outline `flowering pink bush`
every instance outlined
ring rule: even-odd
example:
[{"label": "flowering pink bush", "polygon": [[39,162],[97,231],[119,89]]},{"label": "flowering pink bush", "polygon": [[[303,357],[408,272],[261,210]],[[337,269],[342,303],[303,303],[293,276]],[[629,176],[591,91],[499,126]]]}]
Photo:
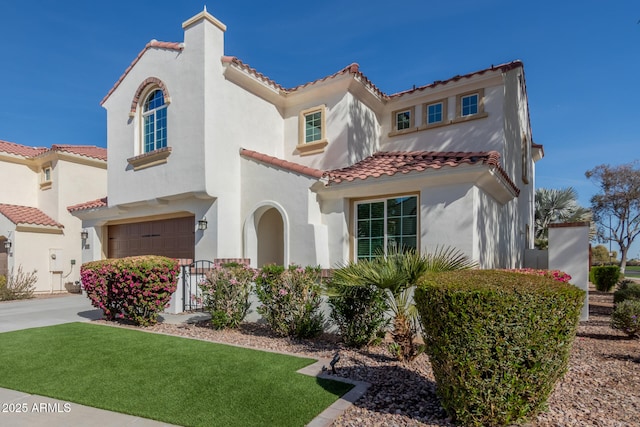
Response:
[{"label": "flowering pink bush", "polygon": [[296,265],[290,265],[286,270],[283,266],[271,265],[266,265],[260,271],[256,278],[256,293],[261,304],[257,309],[275,333],[280,335],[301,338],[308,338],[317,336],[323,331],[324,317],[320,310],[322,286],[319,268],[313,267],[302,268]]},{"label": "flowering pink bush", "polygon": [[252,282],[256,279],[257,272],[246,265],[232,264],[215,264],[213,269],[207,272],[205,277],[199,284],[202,291],[204,306],[211,314],[211,321],[214,328],[219,329],[238,327],[246,315],[250,306],[248,299],[252,286]]},{"label": "flowering pink bush", "polygon": [[511,269],[506,271],[510,271],[519,273],[536,275],[548,277],[560,282],[569,283],[572,277],[568,274],[558,270],[533,269],[529,268],[524,268],[520,269]]},{"label": "flowering pink bush", "polygon": [[81,281],[93,306],[102,309],[107,320],[122,319],[129,320],[144,326],[156,323],[158,314],[166,307],[176,287],[177,280],[179,273],[179,264],[177,260],[159,256],[139,256],[116,259],[111,259],[89,262],[82,265],[81,270]]}]

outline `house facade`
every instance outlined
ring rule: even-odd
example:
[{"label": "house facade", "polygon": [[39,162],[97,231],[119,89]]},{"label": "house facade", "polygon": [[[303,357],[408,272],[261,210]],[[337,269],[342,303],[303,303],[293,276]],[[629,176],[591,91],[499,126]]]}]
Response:
[{"label": "house facade", "polygon": [[65,291],[65,283],[79,281],[79,270],[82,258],[82,222],[68,211],[67,207],[104,194],[106,190],[107,157],[106,149],[93,146],[53,145],[49,148],[37,148],[0,140],[0,180],[3,184],[0,188],[0,275],[16,273],[20,267],[25,274],[36,270],[37,280],[35,291],[39,293]]},{"label": "house facade", "polygon": [[223,50],[226,26],[205,10],[183,23],[184,42],[149,42],[101,102],[107,112],[108,188],[104,197],[67,207],[70,213],[81,219],[89,234],[81,260],[152,254],[188,259],[247,259],[256,268],[269,263],[315,265],[330,268],[350,260],[368,258],[390,247],[414,247],[426,252],[442,246],[456,247],[485,267],[520,267],[533,241],[535,164],[543,155],[542,147],[532,141],[523,64],[518,60],[389,95],[382,92],[353,63],[334,74],[288,90]]}]

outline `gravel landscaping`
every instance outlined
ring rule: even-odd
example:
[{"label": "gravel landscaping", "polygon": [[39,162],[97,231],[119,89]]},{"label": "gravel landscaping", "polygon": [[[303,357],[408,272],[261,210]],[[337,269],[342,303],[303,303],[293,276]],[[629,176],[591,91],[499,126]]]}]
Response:
[{"label": "gravel landscaping", "polygon": [[[332,358],[336,351],[340,351],[340,361],[336,364],[338,375],[372,383],[367,393],[334,422],[333,426],[448,426],[453,424],[441,407],[435,393],[435,383],[428,359],[424,354],[411,363],[396,362],[382,345],[358,351],[343,348],[335,335],[325,334],[317,340],[296,340],[274,337],[263,324],[245,324],[237,331],[215,331],[205,323],[192,325],[180,325],[160,324],[143,329],[151,331],[276,351],[300,354],[317,358]],[[640,339],[629,339],[623,334],[610,328],[609,321],[612,308],[612,294],[592,291],[590,293],[590,320],[580,324],[570,359],[569,371],[557,386],[549,401],[549,409],[527,425],[536,426],[640,426]]]}]

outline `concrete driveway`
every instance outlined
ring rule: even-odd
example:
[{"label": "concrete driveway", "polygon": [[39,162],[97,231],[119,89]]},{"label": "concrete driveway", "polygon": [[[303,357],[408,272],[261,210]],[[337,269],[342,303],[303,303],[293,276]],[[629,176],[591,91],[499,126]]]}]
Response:
[{"label": "concrete driveway", "polygon": [[74,295],[57,296],[49,298],[39,298],[27,300],[0,302],[0,333],[23,329],[46,326],[81,321],[88,321],[102,318],[102,311],[91,306],[89,299],[85,296],[72,294]]}]

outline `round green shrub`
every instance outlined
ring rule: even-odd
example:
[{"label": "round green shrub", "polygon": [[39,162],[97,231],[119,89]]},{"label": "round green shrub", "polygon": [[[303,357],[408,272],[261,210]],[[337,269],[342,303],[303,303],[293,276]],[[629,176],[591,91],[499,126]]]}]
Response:
[{"label": "round green shrub", "polygon": [[433,370],[441,403],[450,416],[462,425],[506,425],[525,421],[542,410],[556,383],[566,372],[570,350],[574,339],[585,294],[580,288],[547,277],[495,270],[473,270],[425,275],[415,292],[416,306],[420,314],[426,348]]},{"label": "round green shrub", "polygon": [[617,304],[612,314],[611,323],[611,327],[614,329],[620,330],[631,337],[640,336],[640,300],[627,299]]},{"label": "round green shrub", "polygon": [[615,265],[611,265],[607,266],[598,266],[592,267],[593,282],[597,290],[603,292],[610,292],[614,287],[618,281],[620,277],[620,267]]},{"label": "round green shrub", "polygon": [[387,308],[385,291],[374,286],[333,285],[332,290],[336,295],[330,296],[329,303],[332,309],[331,317],[337,326],[344,343],[350,347],[360,348],[373,343],[379,340],[389,322],[385,315]]}]

